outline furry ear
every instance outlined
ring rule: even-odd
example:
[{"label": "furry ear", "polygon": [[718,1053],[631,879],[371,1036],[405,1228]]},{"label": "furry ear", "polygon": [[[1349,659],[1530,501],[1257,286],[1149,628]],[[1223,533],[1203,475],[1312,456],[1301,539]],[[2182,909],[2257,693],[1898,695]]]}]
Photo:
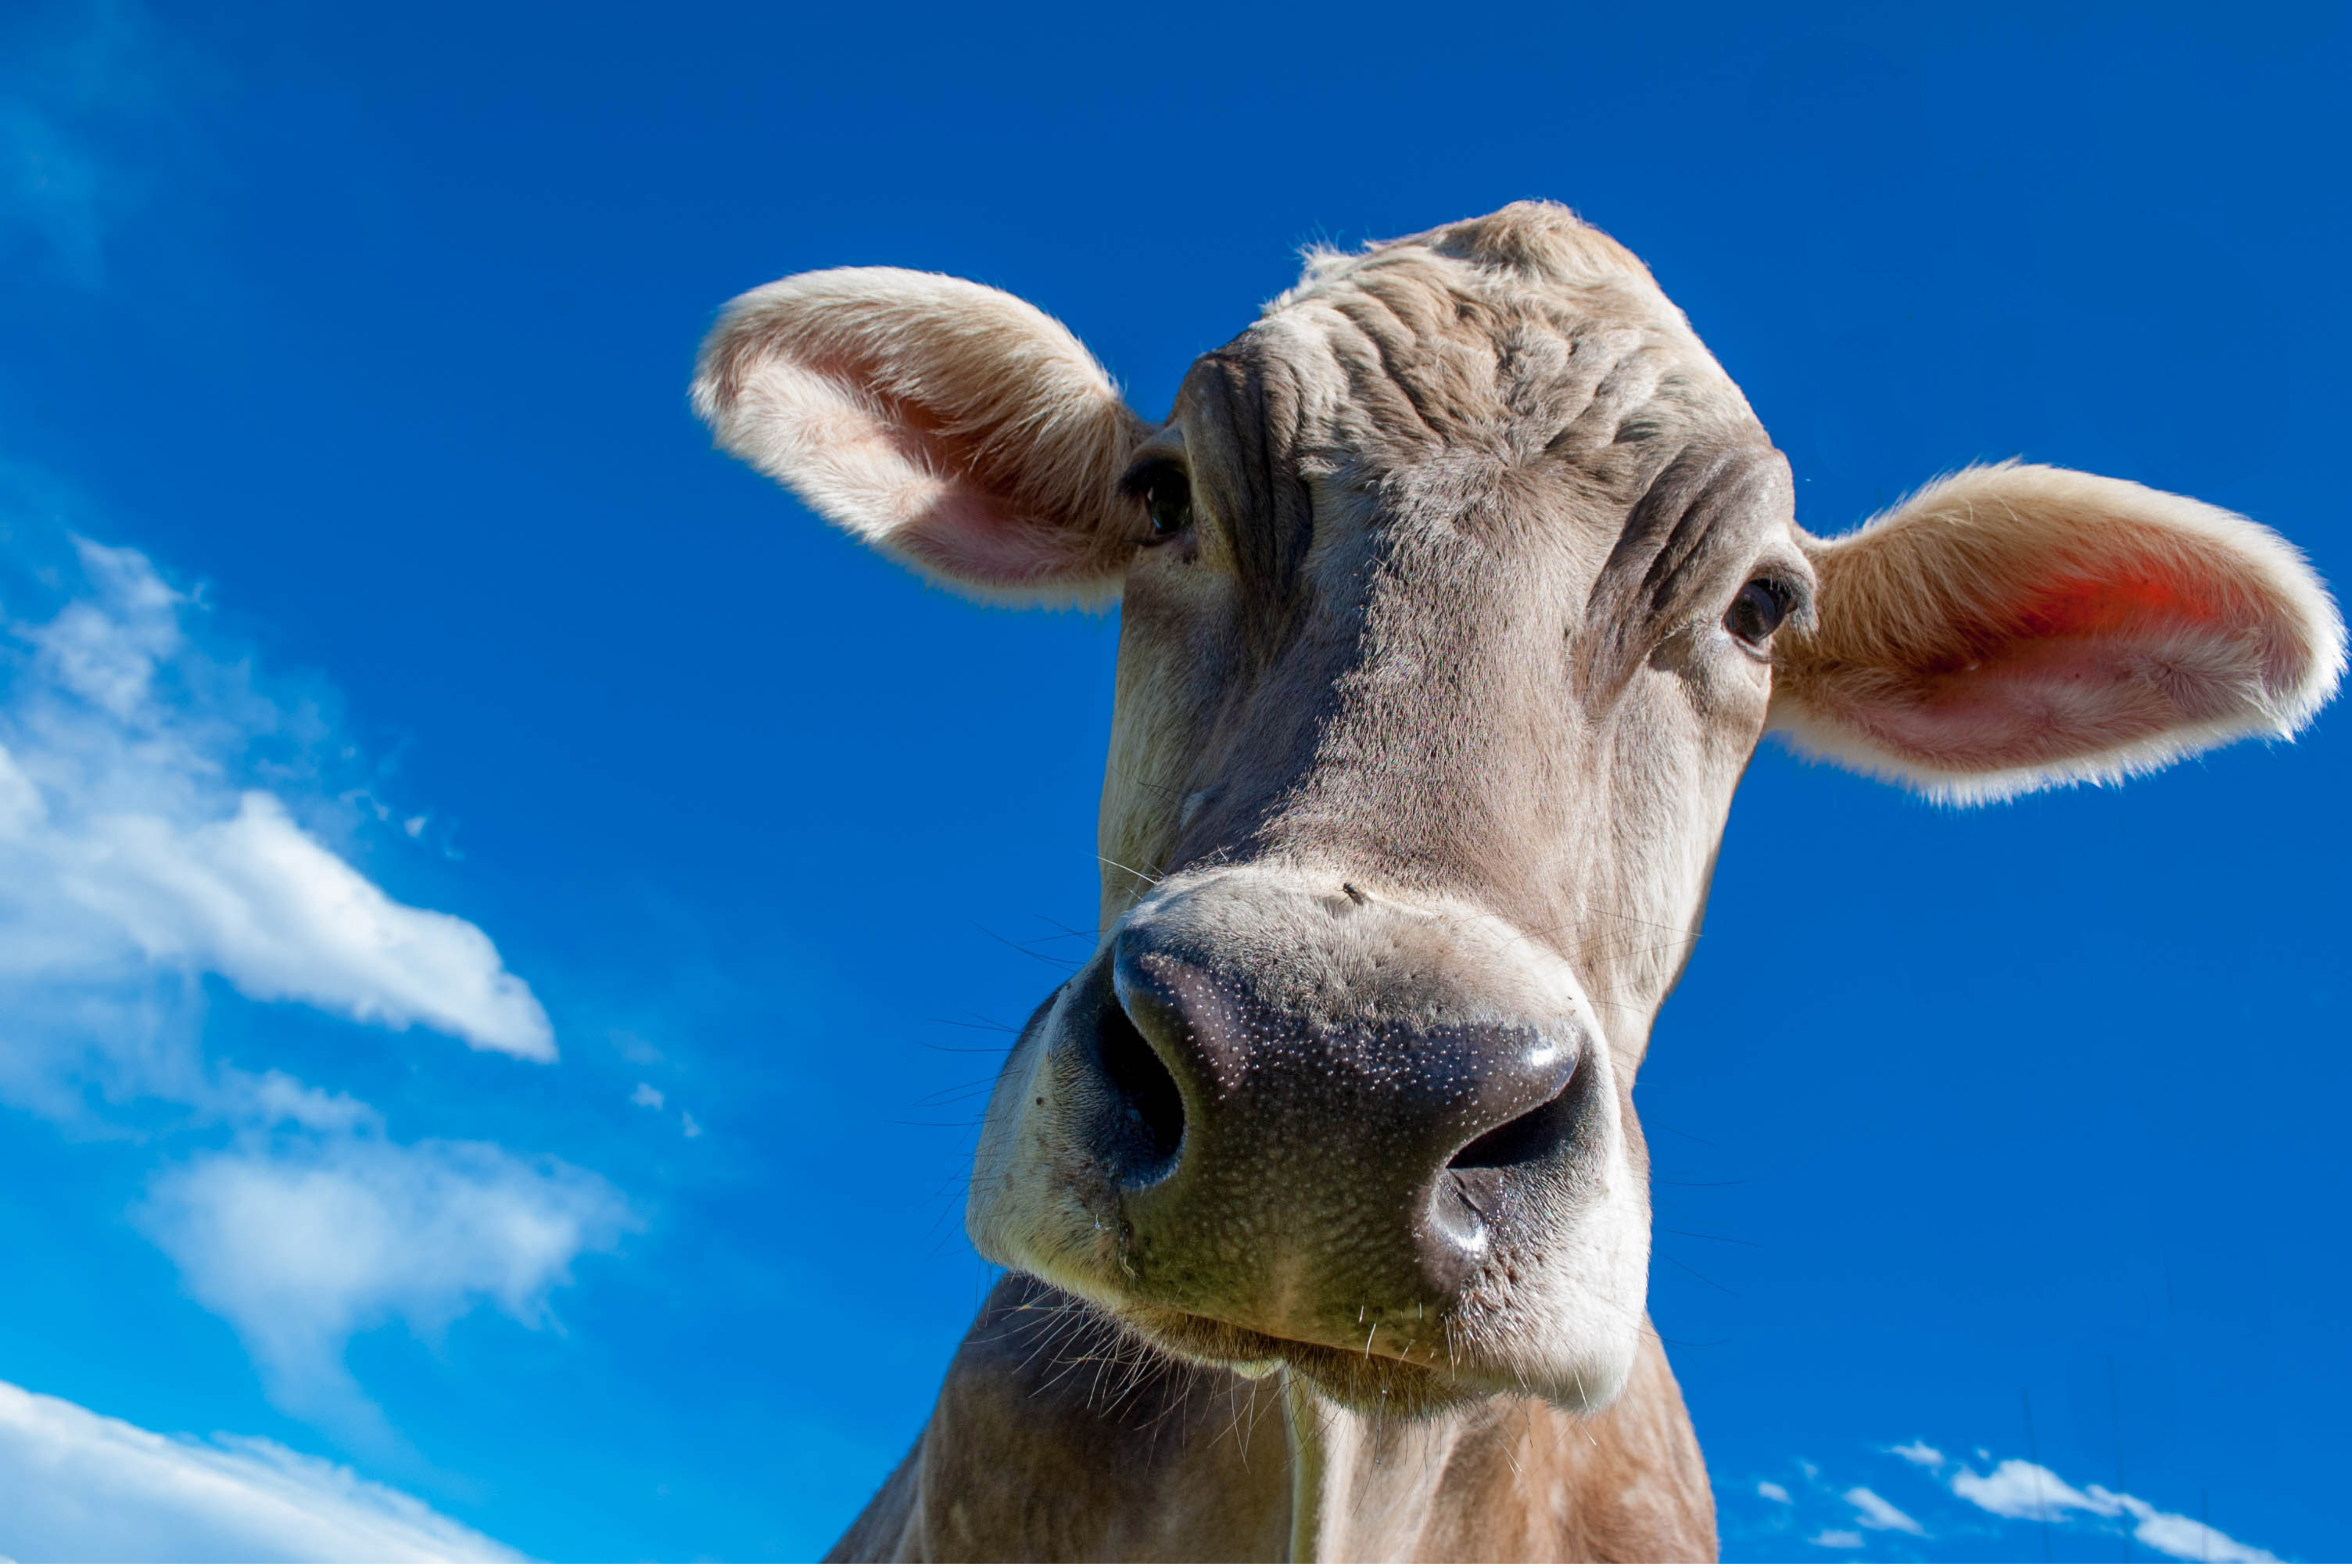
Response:
[{"label": "furry ear", "polygon": [[1930,486],[1847,537],[1806,542],[1820,582],[1812,623],[1786,629],[1776,651],[1770,726],[1806,751],[1953,801],[1999,798],[2059,783],[2116,780],[2249,734],[2294,735],[2334,693],[2345,666],[2345,630],[2334,602],[2297,550],[2263,527],[2219,508],[2126,482],[2035,465],[1970,468]]},{"label": "furry ear", "polygon": [[889,555],[978,598],[1023,601],[1104,600],[1115,595],[1135,543],[1133,507],[1115,490],[1127,458],[1147,434],[1096,361],[1063,325],[1013,296],[958,278],[892,268],[846,268],[795,276],[749,292],[729,304],[701,349],[691,396],[719,445],[790,487],[814,510]]}]

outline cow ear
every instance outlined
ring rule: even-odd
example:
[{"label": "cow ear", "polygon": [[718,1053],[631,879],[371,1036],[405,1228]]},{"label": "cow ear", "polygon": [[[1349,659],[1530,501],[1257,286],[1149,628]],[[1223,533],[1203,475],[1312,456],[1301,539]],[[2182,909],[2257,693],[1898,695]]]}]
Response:
[{"label": "cow ear", "polygon": [[1022,602],[1100,601],[1115,595],[1136,541],[1136,505],[1117,491],[1125,462],[1147,433],[1098,365],[1066,328],[1026,303],[995,289],[952,277],[892,268],[849,268],[798,275],[749,292],[730,303],[702,347],[691,396],[719,445],[791,488],[814,510],[892,557],[978,598]]},{"label": "cow ear", "polygon": [[1851,535],[1806,544],[1819,580],[1813,616],[1777,639],[1770,723],[1802,750],[1952,800],[1990,800],[2064,782],[2115,781],[2246,735],[2292,736],[2334,694],[2345,664],[2345,629],[2332,600],[2298,551],[2263,527],[2219,508],[2126,482],[2053,468],[2016,464],[1970,469],[1936,483]]}]

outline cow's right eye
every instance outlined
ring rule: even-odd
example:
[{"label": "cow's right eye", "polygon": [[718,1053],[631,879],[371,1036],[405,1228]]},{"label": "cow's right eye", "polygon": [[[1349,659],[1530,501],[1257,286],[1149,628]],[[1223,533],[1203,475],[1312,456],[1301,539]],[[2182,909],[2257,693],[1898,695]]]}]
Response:
[{"label": "cow's right eye", "polygon": [[1753,648],[1761,649],[1784,622],[1791,610],[1795,594],[1784,585],[1769,579],[1759,579],[1744,585],[1727,614],[1724,623],[1736,638]]},{"label": "cow's right eye", "polygon": [[1191,527],[1192,503],[1189,484],[1182,473],[1171,467],[1159,468],[1145,477],[1141,486],[1152,538],[1156,540],[1171,539]]}]

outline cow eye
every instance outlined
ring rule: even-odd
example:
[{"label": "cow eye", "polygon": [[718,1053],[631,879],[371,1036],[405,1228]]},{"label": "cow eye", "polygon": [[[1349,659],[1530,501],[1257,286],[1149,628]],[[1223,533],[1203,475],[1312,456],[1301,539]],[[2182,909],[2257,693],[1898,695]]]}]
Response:
[{"label": "cow eye", "polygon": [[1732,635],[1752,647],[1761,648],[1786,620],[1793,602],[1793,594],[1784,585],[1768,579],[1759,579],[1745,584],[1726,614],[1724,623]]},{"label": "cow eye", "polygon": [[1145,476],[1140,486],[1152,537],[1156,540],[1171,538],[1190,528],[1192,520],[1192,501],[1189,484],[1183,474],[1172,467],[1160,467]]}]

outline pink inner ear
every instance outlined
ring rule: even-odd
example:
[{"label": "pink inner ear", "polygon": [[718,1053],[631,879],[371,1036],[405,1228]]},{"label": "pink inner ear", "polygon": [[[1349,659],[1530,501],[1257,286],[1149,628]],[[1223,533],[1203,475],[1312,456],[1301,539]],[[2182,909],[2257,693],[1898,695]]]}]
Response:
[{"label": "pink inner ear", "polygon": [[1830,683],[1829,704],[1885,749],[1920,764],[1962,773],[2034,768],[2130,747],[2173,728],[2207,724],[2243,710],[2261,686],[2255,651],[2225,599],[2187,575],[2140,565],[2098,580],[2076,578],[2033,588],[2023,608],[1998,617],[2000,627],[1979,627],[1969,652],[1921,667],[1860,672]]},{"label": "pink inner ear", "polygon": [[925,568],[952,579],[1006,589],[1044,587],[1086,574],[1089,539],[1071,530],[1004,516],[989,497],[959,483],[946,487],[921,516],[888,534],[887,544]]},{"label": "pink inner ear", "polygon": [[1085,590],[1116,577],[1105,570],[1094,532],[1077,519],[1060,525],[1022,513],[971,477],[980,467],[977,436],[959,431],[919,398],[876,389],[882,373],[867,358],[838,350],[814,355],[790,371],[790,388],[835,422],[803,444],[829,453],[831,462],[809,465],[864,481],[841,492],[869,506],[876,524],[858,527],[865,538],[921,570],[963,585],[1020,596],[1024,591]]},{"label": "pink inner ear", "polygon": [[2132,744],[2180,724],[2215,717],[2227,705],[2227,693],[2191,660],[2168,659],[2159,640],[2065,638],[2016,643],[1965,668],[1919,676],[1895,699],[1858,703],[1850,711],[1853,718],[1889,748],[1919,760],[1965,772],[2028,767]]},{"label": "pink inner ear", "polygon": [[2016,618],[2035,637],[2081,637],[2104,635],[2133,628],[2147,628],[2168,622],[2209,626],[2223,619],[2223,610],[2212,600],[2195,591],[2193,584],[2180,577],[2160,575],[2143,570],[2095,580],[2077,579],[2049,587],[2031,599]]}]

